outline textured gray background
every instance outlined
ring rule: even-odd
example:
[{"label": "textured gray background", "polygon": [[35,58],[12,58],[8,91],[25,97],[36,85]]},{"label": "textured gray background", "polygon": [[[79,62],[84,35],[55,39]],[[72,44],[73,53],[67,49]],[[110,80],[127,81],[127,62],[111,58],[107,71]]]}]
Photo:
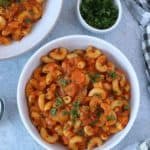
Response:
[{"label": "textured gray background", "polygon": [[0,61],[0,96],[5,97],[6,109],[5,114],[2,121],[0,121],[0,150],[27,150],[25,149],[32,150],[43,150],[38,144],[37,145],[27,132],[22,123],[18,114],[16,102],[16,89],[18,81],[19,76],[23,67],[32,54],[37,50],[37,48],[51,40],[63,36],[73,34],[85,34],[99,37],[106,40],[110,42],[116,46],[128,57],[135,69],[137,73],[140,84],[141,92],[141,103],[139,112],[135,123],[133,127],[129,133],[122,142],[112,150],[121,150],[127,146],[136,142],[141,141],[145,139],[150,137],[150,103],[149,96],[147,90],[147,81],[144,73],[145,67],[141,49],[140,48],[140,30],[138,26],[129,13],[127,9],[123,3],[123,17],[121,22],[117,29],[112,32],[105,35],[99,35],[93,34],[85,30],[80,24],[77,18],[76,13],[76,0],[64,0],[64,3],[61,15],[58,22],[56,26],[46,39],[39,45],[31,51],[27,53],[16,58],[10,59],[11,60]]}]

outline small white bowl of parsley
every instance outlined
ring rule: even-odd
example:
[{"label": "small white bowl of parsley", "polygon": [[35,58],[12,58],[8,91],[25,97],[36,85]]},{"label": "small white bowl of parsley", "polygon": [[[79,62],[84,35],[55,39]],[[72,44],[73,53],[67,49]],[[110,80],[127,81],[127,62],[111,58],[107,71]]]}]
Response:
[{"label": "small white bowl of parsley", "polygon": [[120,0],[78,0],[77,5],[77,14],[80,21],[83,26],[90,31],[97,33],[106,33],[110,31],[111,31],[117,27],[121,19],[122,15],[122,8]]}]

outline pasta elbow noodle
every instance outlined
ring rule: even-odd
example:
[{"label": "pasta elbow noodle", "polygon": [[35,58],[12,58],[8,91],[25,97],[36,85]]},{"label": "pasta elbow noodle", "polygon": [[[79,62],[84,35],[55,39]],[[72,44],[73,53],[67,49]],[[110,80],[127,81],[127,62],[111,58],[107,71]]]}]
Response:
[{"label": "pasta elbow noodle", "polygon": [[83,141],[83,137],[79,136],[75,136],[71,138],[69,143],[69,147],[72,149],[75,149],[77,146],[77,144],[82,142]]},{"label": "pasta elbow noodle", "polygon": [[106,141],[108,139],[108,135],[106,133],[102,133],[101,136],[100,136],[103,141]]},{"label": "pasta elbow noodle", "polygon": [[103,86],[103,85],[101,81],[100,81],[98,82],[97,82],[93,84],[94,88],[101,88],[102,90]]},{"label": "pasta elbow noodle", "polygon": [[54,62],[54,60],[48,56],[43,56],[42,58],[41,56],[41,61],[44,63],[50,63]]},{"label": "pasta elbow noodle", "polygon": [[106,60],[106,57],[102,55],[103,56],[101,56],[97,58],[95,66],[98,71],[104,73],[102,72],[106,72],[108,69],[107,65],[105,64]]},{"label": "pasta elbow noodle", "polygon": [[52,81],[53,80],[52,73],[48,73],[46,76],[46,84],[49,85]]},{"label": "pasta elbow noodle", "polygon": [[90,126],[85,126],[84,129],[85,134],[89,136],[90,136],[94,135],[94,131],[92,127]]},{"label": "pasta elbow noodle", "polygon": [[40,117],[39,113],[37,112],[32,112],[31,115],[31,117],[35,119],[39,119]]},{"label": "pasta elbow noodle", "polygon": [[42,93],[39,97],[38,101],[38,105],[41,111],[44,110],[45,102],[45,95],[43,94]]},{"label": "pasta elbow noodle", "polygon": [[0,16],[0,30],[2,30],[6,25],[6,19],[4,17]]},{"label": "pasta elbow noodle", "polygon": [[108,62],[107,65],[109,71],[114,71],[115,70],[115,66],[112,62]]},{"label": "pasta elbow noodle", "polygon": [[69,104],[71,101],[72,100],[70,96],[67,96],[63,97],[64,102],[67,104]]},{"label": "pasta elbow noodle", "polygon": [[119,130],[117,131],[121,131],[123,128],[122,124],[119,122],[116,123],[116,128]]},{"label": "pasta elbow noodle", "polygon": [[63,130],[61,126],[59,125],[58,124],[55,128],[55,130],[58,134],[59,135],[63,135]]},{"label": "pasta elbow noodle", "polygon": [[79,129],[82,123],[80,120],[77,120],[75,123],[74,127],[75,129]]},{"label": "pasta elbow noodle", "polygon": [[98,137],[93,137],[89,142],[87,150],[91,150],[95,147],[101,145],[102,143],[101,139]]},{"label": "pasta elbow noodle", "polygon": [[35,100],[33,95],[29,95],[28,100],[29,104],[32,104]]},{"label": "pasta elbow noodle", "polygon": [[102,102],[102,100],[97,97],[92,97],[89,103],[90,110],[93,112],[97,109],[98,105],[99,107]]},{"label": "pasta elbow noodle", "polygon": [[47,102],[44,106],[44,111],[46,111],[50,110],[53,104],[51,101],[49,102]]},{"label": "pasta elbow noodle", "polygon": [[112,81],[112,88],[116,95],[120,95],[121,93],[121,91],[119,85],[119,81],[116,79]]},{"label": "pasta elbow noodle", "polygon": [[85,66],[86,65],[84,61],[79,61],[77,65],[77,66],[79,69],[83,69]]},{"label": "pasta elbow noodle", "polygon": [[101,54],[100,50],[93,48],[95,47],[89,46],[86,50],[86,56],[87,56],[91,58],[96,58]]},{"label": "pasta elbow noodle", "polygon": [[18,20],[21,24],[25,19],[29,17],[30,19],[31,17],[31,16],[29,12],[27,11],[23,11],[20,15],[19,13]]},{"label": "pasta elbow noodle", "polygon": [[88,95],[91,96],[99,96],[103,99],[105,99],[107,96],[107,92],[104,90],[100,88],[93,88],[89,93]]},{"label": "pasta elbow noodle", "polygon": [[63,135],[66,137],[71,138],[73,135],[73,133],[69,130],[63,130]]},{"label": "pasta elbow noodle", "polygon": [[35,0],[39,3],[43,3],[45,1],[43,0]]},{"label": "pasta elbow noodle", "polygon": [[75,53],[69,53],[71,54],[67,54],[67,58],[70,59],[78,57],[79,56]]},{"label": "pasta elbow noodle", "polygon": [[119,100],[116,100],[112,102],[111,105],[112,110],[113,109],[117,107],[121,107],[123,105],[123,101]]},{"label": "pasta elbow noodle", "polygon": [[120,86],[123,87],[124,87],[126,83],[126,79],[125,75],[121,74]]},{"label": "pasta elbow noodle", "polygon": [[124,89],[125,89],[126,92],[129,92],[130,88],[130,86],[131,85],[127,84]]},{"label": "pasta elbow noodle", "polygon": [[58,139],[58,135],[56,134],[50,135],[48,134],[46,129],[45,128],[41,128],[40,133],[42,138],[47,141],[47,142],[52,144],[56,142]]},{"label": "pasta elbow noodle", "polygon": [[40,9],[34,6],[33,5],[32,12],[32,16],[34,19],[35,20],[39,19],[40,18],[42,14]]},{"label": "pasta elbow noodle", "polygon": [[58,48],[60,49],[55,49],[54,51],[50,52],[50,56],[54,59],[59,61],[64,59],[66,57],[67,53],[67,49],[63,48]]}]

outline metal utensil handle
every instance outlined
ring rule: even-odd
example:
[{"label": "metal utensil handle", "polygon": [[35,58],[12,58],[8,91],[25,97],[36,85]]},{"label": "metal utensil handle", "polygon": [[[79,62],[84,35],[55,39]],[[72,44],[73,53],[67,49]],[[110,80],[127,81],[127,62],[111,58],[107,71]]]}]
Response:
[{"label": "metal utensil handle", "polygon": [[2,99],[0,99],[0,119],[1,121],[4,111],[4,103]]}]

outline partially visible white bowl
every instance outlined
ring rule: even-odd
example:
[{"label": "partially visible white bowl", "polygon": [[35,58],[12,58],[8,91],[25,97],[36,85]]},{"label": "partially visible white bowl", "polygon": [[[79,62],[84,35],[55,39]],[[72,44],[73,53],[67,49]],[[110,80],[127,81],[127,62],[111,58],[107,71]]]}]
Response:
[{"label": "partially visible white bowl", "polygon": [[58,47],[64,47],[72,50],[75,49],[79,48],[83,49],[87,47],[88,45],[92,45],[102,50],[109,58],[109,59],[113,61],[120,67],[125,71],[131,84],[131,111],[130,118],[128,124],[125,128],[125,129],[111,137],[108,141],[98,148],[96,149],[103,150],[108,150],[112,148],[120,142],[127,134],[131,128],[132,127],[137,115],[139,107],[140,99],[139,83],[135,72],[130,62],[129,61],[120,50],[115,47],[111,44],[103,40],[94,37],[78,35],[74,35],[72,36],[68,36],[57,39],[50,42],[44,46],[39,49],[29,60],[25,66],[21,74],[18,85],[17,92],[17,102],[20,116],[25,127],[30,134],[37,142],[38,143],[46,149],[53,150],[64,150],[66,149],[62,146],[58,144],[49,144],[42,140],[39,134],[34,126],[33,126],[29,117],[28,111],[27,102],[25,94],[25,87],[33,71],[40,63],[40,57],[46,54],[51,50]]},{"label": "partially visible white bowl", "polygon": [[97,33],[105,33],[109,32],[113,30],[117,27],[121,20],[122,16],[122,8],[120,0],[113,0],[115,4],[118,9],[118,17],[115,23],[110,27],[106,29],[98,29],[91,26],[85,21],[81,14],[80,9],[80,5],[82,1],[83,0],[78,0],[77,3],[77,15],[80,22],[86,29],[92,32]]},{"label": "partially visible white bowl", "polygon": [[36,23],[33,28],[30,34],[29,34],[20,41],[14,42],[7,46],[0,45],[0,59],[6,59],[12,57],[17,56],[21,54],[30,50],[45,38],[50,32],[54,26],[60,14],[63,2],[63,0],[46,0],[46,2],[42,18],[37,22]]}]

